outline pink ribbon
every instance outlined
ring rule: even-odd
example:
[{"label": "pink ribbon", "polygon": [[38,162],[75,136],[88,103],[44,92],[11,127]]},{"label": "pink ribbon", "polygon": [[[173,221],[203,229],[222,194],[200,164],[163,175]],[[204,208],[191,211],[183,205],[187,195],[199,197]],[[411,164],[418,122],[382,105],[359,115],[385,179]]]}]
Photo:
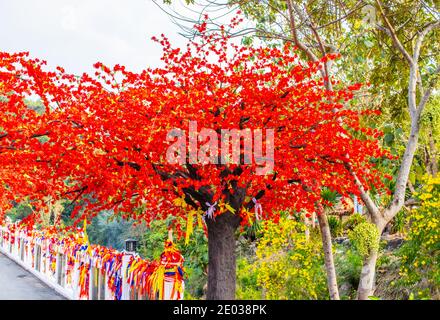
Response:
[{"label": "pink ribbon", "polygon": [[216,209],[215,207],[217,204],[217,200],[215,203],[211,205],[209,202],[205,202],[206,206],[208,206],[208,210],[205,213],[203,217],[205,220],[205,217],[207,217],[211,219],[214,219],[214,217],[213,215]]}]

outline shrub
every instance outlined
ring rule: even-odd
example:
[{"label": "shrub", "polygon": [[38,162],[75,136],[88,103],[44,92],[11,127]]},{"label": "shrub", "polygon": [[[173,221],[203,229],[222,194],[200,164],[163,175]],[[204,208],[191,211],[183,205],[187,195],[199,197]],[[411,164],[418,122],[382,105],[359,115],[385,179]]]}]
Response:
[{"label": "shrub", "polygon": [[335,216],[329,216],[328,219],[329,226],[332,237],[339,237],[343,235],[343,229],[342,224],[339,218]]},{"label": "shrub", "polygon": [[376,226],[374,224],[367,222],[362,222],[356,226],[353,230],[348,233],[349,238],[354,247],[361,256],[368,256],[372,252],[377,251],[379,248],[380,240],[380,236]]},{"label": "shrub", "polygon": [[343,229],[347,231],[352,231],[355,227],[361,223],[366,222],[367,222],[365,217],[362,215],[358,213],[356,213],[352,215],[343,223]]},{"label": "shrub", "polygon": [[414,290],[412,297],[420,299],[430,296],[440,298],[440,210],[440,177],[434,178],[427,176],[425,186],[417,196],[422,205],[419,208],[411,213],[408,217],[410,227],[407,240],[401,248],[399,254],[402,263],[400,273],[402,280],[407,287],[412,287]]},{"label": "shrub", "polygon": [[263,231],[263,235],[258,244],[256,253],[257,257],[256,265],[257,271],[257,285],[262,288],[266,298],[271,299],[327,299],[328,297],[323,259],[322,247],[320,238],[313,235],[307,240],[305,234],[305,228],[304,224],[290,219],[282,218],[278,224],[270,221],[264,222]]},{"label": "shrub", "polygon": [[237,283],[236,298],[240,300],[257,300],[262,299],[262,291],[260,286],[258,286],[257,275],[257,271],[256,264],[249,261],[249,259],[242,257],[237,260]]},{"label": "shrub", "polygon": [[343,292],[342,290],[340,293],[342,299],[350,299],[355,297],[356,293],[356,289],[358,285],[361,271],[363,263],[363,259],[355,249],[354,251],[351,247],[347,247],[343,245],[337,245],[337,249],[335,255],[335,265],[338,279],[338,283],[340,287],[347,286],[347,284],[350,289],[350,291]]},{"label": "shrub", "polygon": [[407,215],[405,210],[400,210],[397,215],[394,217],[392,226],[391,231],[391,233],[403,233],[405,229],[407,218],[406,220]]}]

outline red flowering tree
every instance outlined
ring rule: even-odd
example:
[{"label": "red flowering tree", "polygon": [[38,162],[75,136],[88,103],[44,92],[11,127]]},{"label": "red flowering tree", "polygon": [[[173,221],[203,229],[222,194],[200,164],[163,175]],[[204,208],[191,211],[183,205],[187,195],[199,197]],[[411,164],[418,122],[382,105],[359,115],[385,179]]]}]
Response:
[{"label": "red flowering tree", "polygon": [[[83,204],[73,211],[78,220],[104,209],[113,209],[116,214],[147,222],[172,215],[185,218],[187,233],[198,218],[206,222],[209,247],[208,299],[233,299],[235,294],[235,244],[237,228],[258,219],[277,219],[279,211],[287,209],[293,213],[318,210],[324,202],[320,195],[324,187],[346,197],[359,192],[344,163],[348,161],[364,185],[383,186],[370,158],[389,156],[380,149],[376,139],[381,132],[360,126],[360,116],[376,114],[374,110],[354,111],[347,107],[359,85],[346,87],[334,82],[334,90],[325,90],[318,73],[323,61],[303,63],[289,45],[280,48],[238,46],[221,33],[207,33],[203,24],[198,27],[202,35],[199,41],[190,42],[184,51],[173,48],[164,36],[158,41],[164,48],[164,67],[133,73],[118,65],[109,68],[97,62],[95,75],[72,76],[59,67],[55,72],[44,71],[44,61],[29,58],[27,53],[12,54],[0,53],[0,153],[1,208],[3,212],[25,197],[31,199],[35,210],[44,209],[50,201],[69,198],[74,206],[80,198]],[[224,142],[224,130],[234,130],[239,138],[231,150]],[[26,99],[40,98],[45,110],[36,110],[26,105]],[[331,256],[331,243],[327,243],[326,253]],[[181,234],[179,219],[174,228]],[[235,18],[230,27],[240,22]]]}]

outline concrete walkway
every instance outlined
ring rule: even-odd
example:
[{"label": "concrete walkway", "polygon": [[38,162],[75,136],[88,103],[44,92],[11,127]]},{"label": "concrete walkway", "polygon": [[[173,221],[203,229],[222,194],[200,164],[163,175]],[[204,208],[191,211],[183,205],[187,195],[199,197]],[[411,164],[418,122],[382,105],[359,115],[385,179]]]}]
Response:
[{"label": "concrete walkway", "polygon": [[63,300],[64,298],[33,275],[11,260],[1,253],[0,254],[0,300]]}]

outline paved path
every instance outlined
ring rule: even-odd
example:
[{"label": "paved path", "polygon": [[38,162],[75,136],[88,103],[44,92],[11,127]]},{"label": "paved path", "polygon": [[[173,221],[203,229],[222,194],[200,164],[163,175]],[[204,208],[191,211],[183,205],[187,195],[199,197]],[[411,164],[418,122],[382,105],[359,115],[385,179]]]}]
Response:
[{"label": "paved path", "polygon": [[1,253],[0,254],[0,300],[60,300],[64,298],[33,275],[11,260]]}]

